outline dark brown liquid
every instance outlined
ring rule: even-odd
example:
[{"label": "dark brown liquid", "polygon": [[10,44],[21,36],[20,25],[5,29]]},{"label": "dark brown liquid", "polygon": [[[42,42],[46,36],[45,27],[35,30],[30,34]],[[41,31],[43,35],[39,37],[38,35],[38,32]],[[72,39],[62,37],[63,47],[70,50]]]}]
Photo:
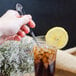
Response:
[{"label": "dark brown liquid", "polygon": [[44,63],[43,65],[42,59],[40,62],[35,64],[35,76],[54,76],[55,68],[55,61],[51,64],[47,66],[49,67],[45,68]]},{"label": "dark brown liquid", "polygon": [[0,76],[8,76],[8,75],[0,73]]}]

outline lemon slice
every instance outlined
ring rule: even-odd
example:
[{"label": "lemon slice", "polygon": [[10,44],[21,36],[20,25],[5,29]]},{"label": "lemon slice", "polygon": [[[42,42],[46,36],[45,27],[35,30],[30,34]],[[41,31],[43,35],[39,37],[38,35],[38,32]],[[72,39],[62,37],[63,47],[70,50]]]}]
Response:
[{"label": "lemon slice", "polygon": [[53,28],[49,30],[45,36],[46,43],[49,45],[55,46],[57,49],[61,49],[61,48],[65,47],[68,41],[68,34],[66,30],[64,28],[60,27],[53,27]]}]

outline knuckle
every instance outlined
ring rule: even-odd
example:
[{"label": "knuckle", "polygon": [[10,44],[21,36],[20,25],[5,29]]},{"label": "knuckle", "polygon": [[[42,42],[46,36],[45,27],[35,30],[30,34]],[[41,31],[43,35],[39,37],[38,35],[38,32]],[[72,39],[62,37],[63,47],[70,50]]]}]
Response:
[{"label": "knuckle", "polygon": [[19,15],[19,13],[15,10],[11,10],[11,9],[6,12],[7,13],[15,15]]}]

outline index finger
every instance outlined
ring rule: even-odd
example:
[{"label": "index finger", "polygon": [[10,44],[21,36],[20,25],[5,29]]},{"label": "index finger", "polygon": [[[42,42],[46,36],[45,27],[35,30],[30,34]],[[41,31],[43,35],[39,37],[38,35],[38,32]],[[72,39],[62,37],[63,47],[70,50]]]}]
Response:
[{"label": "index finger", "polygon": [[29,27],[34,28],[35,28],[36,25],[34,21],[31,19],[28,23]]}]

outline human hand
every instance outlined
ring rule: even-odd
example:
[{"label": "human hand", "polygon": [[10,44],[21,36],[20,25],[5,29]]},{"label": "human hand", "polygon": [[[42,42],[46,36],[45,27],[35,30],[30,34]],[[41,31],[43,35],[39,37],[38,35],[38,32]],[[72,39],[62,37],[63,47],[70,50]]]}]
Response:
[{"label": "human hand", "polygon": [[[4,41],[4,39],[7,40],[19,40],[17,41],[21,40],[21,38],[25,36],[25,34],[29,33],[30,31],[29,27],[33,28],[35,27],[35,24],[33,20],[32,19],[31,15],[26,15],[20,16],[18,12],[14,10],[8,10],[0,19],[0,30],[2,34],[0,42],[1,40]],[[27,26],[25,25],[28,24],[29,26],[30,27]]]}]

